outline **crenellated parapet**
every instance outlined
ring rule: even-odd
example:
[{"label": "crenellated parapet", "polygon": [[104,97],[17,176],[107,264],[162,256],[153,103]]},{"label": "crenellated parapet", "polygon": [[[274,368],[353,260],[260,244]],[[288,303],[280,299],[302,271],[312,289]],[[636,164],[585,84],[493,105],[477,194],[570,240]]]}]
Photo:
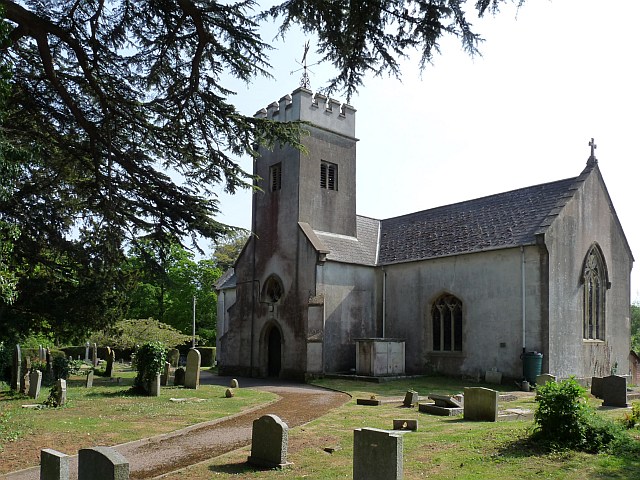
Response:
[{"label": "crenellated parapet", "polygon": [[258,111],[254,116],[284,122],[301,120],[309,122],[320,128],[351,137],[355,137],[355,108],[347,104],[328,97],[319,93],[314,94],[309,90],[301,87],[293,91],[291,95],[285,95],[277,102],[273,102],[265,108]]}]

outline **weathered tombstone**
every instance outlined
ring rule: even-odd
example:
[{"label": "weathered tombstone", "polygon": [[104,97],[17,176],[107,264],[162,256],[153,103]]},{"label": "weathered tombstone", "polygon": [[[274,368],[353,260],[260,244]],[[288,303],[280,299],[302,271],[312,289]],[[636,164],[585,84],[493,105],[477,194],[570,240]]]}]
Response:
[{"label": "weathered tombstone", "polygon": [[174,381],[174,385],[178,386],[180,385],[184,385],[185,383],[185,375],[186,373],[184,368],[182,367],[178,367],[175,371]]},{"label": "weathered tombstone", "polygon": [[225,390],[225,397],[227,398],[231,398],[235,396],[233,389],[229,388]]},{"label": "weathered tombstone", "polygon": [[354,429],[353,474],[353,480],[397,480],[403,478],[403,439],[402,434],[371,428]]},{"label": "weathered tombstone", "polygon": [[248,462],[257,466],[271,468],[281,468],[291,464],[287,462],[288,440],[288,426],[276,415],[269,414],[261,417],[253,422],[252,429],[251,455],[248,459]]},{"label": "weathered tombstone", "polygon": [[161,384],[160,374],[157,374],[154,380],[151,381],[147,389],[149,396],[160,396]]},{"label": "weathered tombstone", "polygon": [[28,395],[30,386],[30,373],[27,369],[24,374],[21,376],[20,389],[20,393],[23,395]]},{"label": "weathered tombstone", "polygon": [[100,446],[96,447],[79,450],[78,459],[78,480],[129,480],[129,464],[125,457],[114,449],[109,447]]},{"label": "weathered tombstone", "polygon": [[188,351],[185,378],[184,384],[185,388],[196,389],[199,387],[200,380],[200,376],[201,354],[197,349],[193,348]]},{"label": "weathered tombstone", "polygon": [[602,394],[603,406],[623,407],[627,407],[627,394],[626,377],[616,375],[613,375],[602,378]]},{"label": "weathered tombstone", "polygon": [[60,452],[50,449],[41,449],[40,476],[40,480],[69,480],[70,476],[69,469],[69,456]]},{"label": "weathered tombstone", "polygon": [[418,421],[415,419],[393,419],[393,430],[403,430],[418,431]]},{"label": "weathered tombstone", "polygon": [[557,377],[553,375],[546,373],[544,374],[538,375],[536,378],[536,385],[538,386],[542,386],[549,382],[555,382],[557,381]]},{"label": "weathered tombstone", "polygon": [[475,421],[497,421],[498,411],[498,392],[484,387],[464,387],[464,419]]},{"label": "weathered tombstone", "polygon": [[435,404],[427,403],[419,403],[418,406],[419,411],[425,413],[442,416],[455,416],[463,413],[462,402],[453,396],[449,395],[430,394],[427,398],[434,400]]},{"label": "weathered tombstone", "polygon": [[97,368],[98,364],[97,345],[96,343],[93,343],[92,352],[92,365]]},{"label": "weathered tombstone", "polygon": [[110,377],[112,376],[113,366],[113,365],[115,361],[115,350],[113,350],[109,347],[107,347],[107,352],[106,365],[105,376]]},{"label": "weathered tombstone", "polygon": [[33,370],[30,374],[29,384],[30,383],[28,395],[32,398],[37,399],[40,393],[41,386],[42,380],[42,372],[39,370]]},{"label": "weathered tombstone", "polygon": [[171,363],[169,362],[165,362],[162,374],[161,373],[160,382],[161,386],[167,386],[169,382]]},{"label": "weathered tombstone", "polygon": [[594,397],[602,399],[603,397],[602,390],[603,378],[601,377],[592,377],[591,388],[591,393]]},{"label": "weathered tombstone", "polygon": [[494,370],[489,370],[485,372],[485,380],[487,383],[496,384],[501,384],[502,380],[502,372],[496,371],[498,370],[492,369]]},{"label": "weathered tombstone", "polygon": [[85,345],[85,358],[84,360],[88,362],[90,360],[89,356],[90,350],[90,343],[87,341]]},{"label": "weathered tombstone", "polygon": [[237,378],[236,380],[235,378],[230,381],[230,388],[239,388],[239,384]]},{"label": "weathered tombstone", "polygon": [[417,392],[412,390],[408,390],[405,395],[404,402],[403,400],[403,405],[406,407],[411,407],[416,404],[418,403],[419,399],[418,393]]},{"label": "weathered tombstone", "polygon": [[39,345],[38,359],[41,361],[44,361],[45,359],[44,353],[44,349],[42,345]]},{"label": "weathered tombstone", "polygon": [[93,387],[94,375],[94,370],[92,369],[91,368],[88,372],[86,382],[86,388],[91,388]]},{"label": "weathered tombstone", "polygon": [[46,351],[46,366],[44,374],[44,378],[45,378],[47,383],[50,384],[50,383],[53,378],[53,360],[52,355],[49,348],[47,348]]},{"label": "weathered tombstone", "polygon": [[10,389],[16,391],[19,389],[20,381],[22,374],[21,362],[22,362],[21,352],[20,345],[16,344],[13,354],[12,371],[11,382]]},{"label": "weathered tombstone", "polygon": [[66,404],[67,396],[67,388],[65,379],[58,379],[56,383],[55,396],[56,406],[61,407]]}]

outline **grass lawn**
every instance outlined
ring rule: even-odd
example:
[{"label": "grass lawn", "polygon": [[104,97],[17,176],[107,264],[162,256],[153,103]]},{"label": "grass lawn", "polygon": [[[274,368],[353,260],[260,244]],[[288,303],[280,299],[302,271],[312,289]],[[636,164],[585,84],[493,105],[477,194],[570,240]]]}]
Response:
[{"label": "grass lawn", "polygon": [[[40,449],[51,448],[69,454],[75,454],[79,448],[97,445],[113,445],[173,431],[191,425],[227,416],[277,399],[276,394],[240,388],[232,400],[225,398],[226,387],[202,385],[196,390],[170,386],[162,388],[160,397],[148,397],[132,395],[129,391],[136,373],[130,370],[116,370],[113,377],[120,377],[120,384],[96,375],[92,389],[84,388],[86,377],[73,377],[67,381],[67,406],[56,409],[35,409],[21,408],[26,404],[42,404],[48,396],[49,387],[42,387],[38,401],[16,394],[6,389],[0,391],[0,474],[39,464]],[[171,399],[185,399],[177,402]]]},{"label": "grass lawn", "polygon": [[[374,406],[357,406],[356,398],[402,398],[407,390],[414,389],[423,397],[431,393],[460,393],[463,387],[478,384],[440,377],[425,377],[378,384],[373,383],[324,379],[316,384],[350,393],[353,398],[343,406],[312,422],[289,431],[289,460],[295,465],[282,471],[257,470],[245,464],[251,448],[240,449],[165,477],[169,480],[225,478],[296,478],[319,479],[352,478],[353,430],[360,427],[391,428],[393,418],[418,419],[419,431],[406,433],[403,438],[404,479],[436,478],[441,479],[617,479],[640,478],[640,456],[636,453],[616,455],[569,452],[548,452],[526,441],[532,425],[531,420],[492,423],[466,422],[459,417],[440,417],[419,413],[417,408],[405,408],[398,402]],[[0,441],[5,447],[0,453],[0,474],[17,468],[5,468],[7,454],[25,456],[25,449],[34,451],[33,460],[23,466],[36,465],[39,448],[53,448],[71,453],[72,449],[100,443],[114,444],[173,430],[183,426],[230,414],[273,398],[271,394],[239,388],[235,401],[229,402],[222,387],[202,387],[196,391],[171,387],[163,390],[160,398],[137,397],[127,394],[127,385],[114,385],[97,376],[92,390],[79,387],[71,381],[68,390],[69,406],[56,410],[27,410],[19,407],[29,401],[13,398],[5,392],[0,394]],[[500,409],[513,408],[535,409],[534,396],[523,396],[514,401],[500,403]],[[600,410],[599,414],[615,419],[624,417],[624,409]],[[170,397],[188,398],[192,401],[177,404],[169,401]],[[47,438],[56,442],[38,444]]]}]

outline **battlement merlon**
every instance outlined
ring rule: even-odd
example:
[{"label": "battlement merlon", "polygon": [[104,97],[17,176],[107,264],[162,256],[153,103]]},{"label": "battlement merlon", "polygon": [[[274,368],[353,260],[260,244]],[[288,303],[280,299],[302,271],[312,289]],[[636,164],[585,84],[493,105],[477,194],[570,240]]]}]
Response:
[{"label": "battlement merlon", "polygon": [[319,93],[314,94],[310,90],[300,87],[290,95],[286,95],[277,102],[273,102],[265,109],[260,110],[253,116],[261,118],[267,118],[283,122],[300,120],[309,122],[322,129],[332,131],[351,138],[355,138],[355,108],[345,103],[341,104],[340,102]]}]

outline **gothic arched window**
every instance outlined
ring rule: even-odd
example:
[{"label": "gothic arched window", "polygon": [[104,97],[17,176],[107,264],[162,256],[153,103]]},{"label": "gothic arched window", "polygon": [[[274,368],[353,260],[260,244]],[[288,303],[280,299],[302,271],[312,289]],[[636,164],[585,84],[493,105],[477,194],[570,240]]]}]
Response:
[{"label": "gothic arched window", "polygon": [[605,292],[608,286],[606,267],[603,256],[597,245],[593,245],[589,250],[585,259],[582,278],[583,284],[583,339],[604,340],[605,330]]},{"label": "gothic arched window", "polygon": [[437,299],[433,304],[431,312],[432,317],[433,351],[462,351],[462,326],[463,322],[462,303],[459,299],[452,295],[448,294],[444,294]]},{"label": "gothic arched window", "polygon": [[276,275],[271,275],[266,281],[264,285],[263,292],[264,301],[268,303],[277,303],[284,293],[284,289],[280,280]]}]

